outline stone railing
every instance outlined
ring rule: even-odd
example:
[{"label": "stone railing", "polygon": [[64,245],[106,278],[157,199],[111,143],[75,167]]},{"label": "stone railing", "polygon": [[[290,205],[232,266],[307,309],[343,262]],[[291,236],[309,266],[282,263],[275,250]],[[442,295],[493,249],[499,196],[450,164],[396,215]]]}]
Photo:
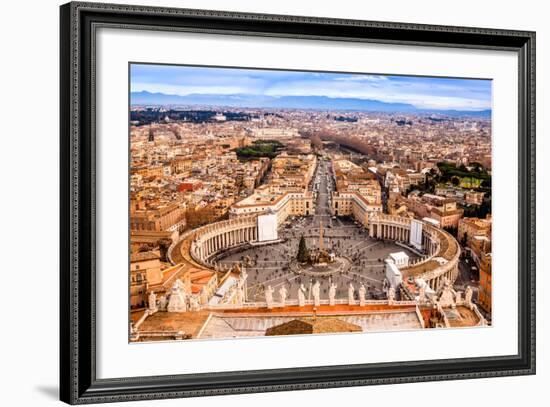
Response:
[{"label": "stone railing", "polygon": [[[202,309],[219,310],[255,309],[262,308],[268,308],[267,302],[246,302],[242,304],[225,304],[207,305]],[[372,305],[377,305],[408,306],[416,306],[417,302],[413,300],[401,301],[377,300],[365,300],[365,306]],[[298,300],[286,300],[284,305],[279,301],[274,301],[271,308],[273,310],[277,310],[279,308],[293,306],[299,306]],[[334,299],[334,305],[349,305],[348,299]],[[318,301],[320,305],[326,305],[330,306],[330,301],[327,299]],[[309,306],[314,305],[314,301],[310,300],[306,300],[304,305]],[[359,307],[359,300],[355,300],[355,305]]]}]

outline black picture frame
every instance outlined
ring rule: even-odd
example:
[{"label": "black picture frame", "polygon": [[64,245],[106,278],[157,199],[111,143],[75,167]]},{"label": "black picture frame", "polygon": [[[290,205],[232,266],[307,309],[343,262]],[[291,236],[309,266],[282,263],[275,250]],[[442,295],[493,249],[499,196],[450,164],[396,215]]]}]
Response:
[{"label": "black picture frame", "polygon": [[[535,32],[366,21],[182,9],[73,2],[60,6],[60,146],[61,152],[60,179],[61,183],[60,204],[60,397],[63,402],[75,404],[260,392],[456,379],[535,374]],[[519,157],[518,294],[519,301],[518,354],[508,356],[331,366],[181,375],[100,379],[96,378],[95,261],[95,72],[94,37],[97,27],[123,27],[134,30],[164,30],[273,37],[332,40],[515,51],[519,58]]]}]

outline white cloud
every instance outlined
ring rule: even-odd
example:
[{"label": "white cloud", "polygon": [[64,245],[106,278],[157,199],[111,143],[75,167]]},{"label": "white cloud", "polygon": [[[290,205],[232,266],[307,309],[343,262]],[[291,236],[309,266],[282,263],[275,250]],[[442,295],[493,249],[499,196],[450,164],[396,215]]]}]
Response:
[{"label": "white cloud", "polygon": [[344,76],[335,78],[336,81],[353,82],[383,82],[388,81],[388,78],[384,76],[378,75],[347,75],[349,76]]},{"label": "white cloud", "polygon": [[229,95],[240,94],[263,95],[275,97],[286,96],[323,96],[337,98],[350,98],[369,99],[392,103],[406,103],[422,109],[439,109],[478,110],[491,108],[491,94],[483,88],[457,83],[437,83],[421,81],[409,81],[395,80],[379,75],[340,75],[328,77],[324,74],[311,74],[307,76],[295,77],[289,74],[281,75],[277,79],[250,75],[237,75],[229,69],[229,75],[202,75],[197,73],[173,77],[165,83],[161,77],[156,83],[143,80],[132,83],[132,91],[145,91],[184,96],[191,94],[218,94]]},{"label": "white cloud", "polygon": [[252,93],[257,90],[254,88],[239,86],[238,84],[234,85],[218,85],[214,86],[188,85],[177,85],[158,83],[131,83],[131,91],[136,92],[145,91],[153,93],[161,93],[169,95],[174,95],[185,96],[191,94],[219,94],[228,95],[235,94]]},{"label": "white cloud", "polygon": [[389,81],[380,86],[376,81],[370,82],[350,80],[346,81],[310,80],[306,81],[289,81],[277,84],[267,89],[264,93],[271,96],[322,96],[331,97],[369,99],[390,103],[406,103],[422,109],[441,109],[474,110],[489,109],[491,105],[490,94],[485,98],[475,98],[460,92],[460,88],[455,88],[454,96],[448,96],[450,90],[445,88],[445,94],[437,94],[437,88],[431,88],[422,84],[411,84],[405,88],[402,84]]}]

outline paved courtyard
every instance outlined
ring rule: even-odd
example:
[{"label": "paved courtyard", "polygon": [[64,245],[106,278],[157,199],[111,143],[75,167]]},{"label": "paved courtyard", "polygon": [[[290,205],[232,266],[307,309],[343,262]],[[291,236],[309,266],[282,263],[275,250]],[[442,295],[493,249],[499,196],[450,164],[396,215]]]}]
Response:
[{"label": "paved courtyard", "polygon": [[[328,299],[328,292],[331,282],[337,285],[336,299],[348,298],[348,286],[350,282],[354,285],[357,296],[361,282],[366,286],[367,298],[374,299],[383,298],[382,286],[384,278],[384,261],[391,252],[405,251],[413,259],[419,256],[393,242],[369,238],[367,230],[350,218],[330,216],[330,195],[335,185],[330,174],[329,164],[321,160],[311,185],[316,197],[315,216],[289,218],[277,231],[282,242],[264,246],[246,248],[239,252],[222,256],[218,263],[229,267],[249,259],[251,264],[246,267],[248,275],[248,301],[265,301],[264,290],[269,284],[277,292],[282,285],[286,285],[290,299],[297,299],[298,289],[302,283],[307,291],[306,296],[310,295],[312,285],[319,280],[322,299]],[[319,236],[321,221],[323,226],[323,245],[326,250],[334,252],[337,257],[344,256],[352,260],[352,267],[346,273],[323,277],[313,277],[297,274],[290,270],[289,263],[296,258],[300,237],[304,236],[308,249],[319,248]]]},{"label": "paved courtyard", "polygon": [[252,247],[222,258],[219,263],[229,266],[245,261],[247,257],[251,260],[251,266],[245,267],[248,274],[248,301],[261,301],[265,299],[263,295],[264,288],[270,285],[277,291],[284,284],[289,291],[289,299],[297,299],[297,290],[302,283],[309,292],[316,280],[320,281],[321,298],[328,299],[328,290],[331,283],[335,283],[337,287],[336,298],[347,298],[348,286],[350,282],[356,287],[356,294],[362,282],[365,286],[367,291],[367,298],[383,298],[382,285],[384,278],[384,260],[391,252],[404,251],[413,259],[417,257],[414,253],[392,242],[370,238],[367,231],[349,219],[334,218],[326,225],[323,221],[324,237],[324,247],[338,256],[344,256],[352,260],[352,267],[348,272],[327,277],[312,277],[296,274],[289,269],[289,263],[296,258],[300,237],[304,235],[308,249],[319,248],[319,218],[311,217],[289,219],[279,232],[282,242],[266,246]]}]

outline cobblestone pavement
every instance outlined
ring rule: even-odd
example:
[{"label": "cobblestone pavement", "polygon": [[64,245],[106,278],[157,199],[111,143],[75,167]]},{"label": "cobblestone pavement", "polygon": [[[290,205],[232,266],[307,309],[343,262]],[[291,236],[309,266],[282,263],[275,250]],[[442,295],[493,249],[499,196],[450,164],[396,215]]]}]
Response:
[{"label": "cobblestone pavement", "polygon": [[263,293],[264,286],[270,285],[277,290],[280,286],[285,285],[289,291],[289,299],[296,299],[299,286],[303,284],[308,291],[315,282],[319,279],[322,298],[327,299],[330,283],[337,283],[337,298],[347,298],[348,286],[351,281],[357,292],[362,282],[367,289],[367,297],[373,299],[382,298],[382,283],[384,279],[384,259],[391,253],[405,250],[412,260],[418,256],[392,242],[380,241],[369,237],[364,229],[348,220],[338,220],[343,226],[335,226],[325,229],[324,247],[338,256],[345,256],[351,259],[353,263],[351,270],[347,273],[329,277],[313,278],[296,274],[289,269],[289,263],[296,257],[300,237],[304,235],[308,249],[319,248],[319,228],[314,225],[305,226],[312,220],[307,218],[294,219],[294,225],[279,232],[283,242],[267,246],[250,248],[223,258],[219,263],[231,266],[238,262],[244,261],[248,256],[251,260],[253,266],[245,268],[248,274],[248,295],[250,301],[264,300]]},{"label": "cobblestone pavement", "polygon": [[[367,290],[367,297],[372,299],[383,298],[382,285],[384,278],[384,260],[391,252],[404,251],[413,259],[418,256],[392,242],[370,238],[367,231],[360,225],[349,218],[330,216],[330,193],[335,188],[330,169],[325,161],[321,161],[312,182],[314,192],[316,192],[315,216],[289,218],[279,229],[279,237],[282,242],[266,246],[249,248],[222,258],[219,263],[223,265],[230,266],[249,258],[252,264],[246,268],[248,275],[248,301],[264,301],[264,288],[270,285],[277,291],[284,284],[289,292],[289,299],[296,299],[299,287],[302,283],[307,291],[306,296],[310,295],[311,288],[317,279],[320,283],[321,298],[327,299],[330,284],[334,282],[337,286],[336,298],[347,298],[349,282],[353,284],[357,295],[362,282]],[[319,248],[319,233],[321,220],[323,225],[323,244],[326,249],[333,252],[338,256],[344,256],[352,260],[353,265],[349,271],[343,274],[317,278],[296,274],[290,270],[289,263],[296,258],[300,237],[304,236],[308,249]]]}]

